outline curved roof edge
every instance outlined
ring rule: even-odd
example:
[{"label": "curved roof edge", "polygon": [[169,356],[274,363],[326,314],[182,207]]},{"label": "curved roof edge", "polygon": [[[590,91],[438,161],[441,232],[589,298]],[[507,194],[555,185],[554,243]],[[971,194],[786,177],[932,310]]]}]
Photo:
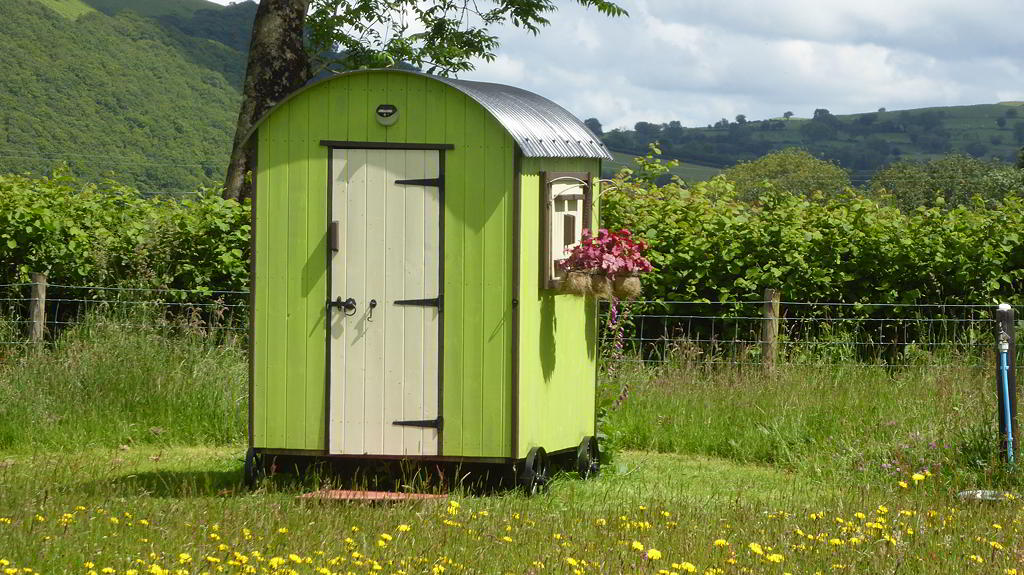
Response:
[{"label": "curved roof edge", "polygon": [[347,75],[380,71],[409,74],[433,79],[455,88],[481,105],[509,132],[525,157],[562,158],[590,158],[613,159],[606,147],[579,119],[559,105],[537,94],[508,85],[453,79],[418,72],[387,68],[379,69],[349,71],[312,82],[297,90],[275,105],[256,122],[246,137],[246,141],[273,112],[296,96],[322,83]]}]

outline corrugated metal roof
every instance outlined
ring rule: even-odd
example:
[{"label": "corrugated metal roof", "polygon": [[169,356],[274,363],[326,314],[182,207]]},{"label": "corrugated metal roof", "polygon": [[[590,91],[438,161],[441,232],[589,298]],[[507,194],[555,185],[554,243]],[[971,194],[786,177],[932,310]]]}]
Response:
[{"label": "corrugated metal roof", "polygon": [[479,103],[500,122],[518,144],[524,156],[533,157],[596,158],[613,159],[607,149],[595,135],[577,118],[559,105],[537,94],[508,85],[453,79],[412,71],[395,69],[350,71],[312,81],[277,104],[257,121],[246,136],[246,141],[275,110],[289,100],[312,87],[345,75],[381,71],[405,73],[426,77],[446,84],[460,91]]},{"label": "corrugated metal roof", "polygon": [[518,88],[501,84],[478,82],[430,76],[459,90],[479,103],[493,115],[513,137],[526,157],[577,157],[612,159],[608,151],[598,138],[577,118],[559,105],[537,94]]}]

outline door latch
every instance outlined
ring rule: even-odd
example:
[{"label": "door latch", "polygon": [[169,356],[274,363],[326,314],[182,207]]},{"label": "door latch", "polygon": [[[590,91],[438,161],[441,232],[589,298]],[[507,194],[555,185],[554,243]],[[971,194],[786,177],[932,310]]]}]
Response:
[{"label": "door latch", "polygon": [[339,309],[347,316],[353,316],[356,312],[357,304],[355,300],[351,297],[343,300],[341,296],[339,296],[334,300],[328,302],[329,308],[337,307]]}]

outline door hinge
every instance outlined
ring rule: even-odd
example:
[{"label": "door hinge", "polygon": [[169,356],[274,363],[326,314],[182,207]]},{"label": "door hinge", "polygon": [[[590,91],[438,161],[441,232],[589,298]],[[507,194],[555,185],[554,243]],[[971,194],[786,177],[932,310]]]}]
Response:
[{"label": "door hinge", "polygon": [[441,178],[429,178],[425,179],[413,179],[395,180],[395,185],[408,185],[415,186],[436,187],[440,188],[442,184]]},{"label": "door hinge", "polygon": [[443,420],[440,416],[435,419],[427,420],[416,420],[394,421],[392,425],[415,427],[430,428],[434,428],[441,432],[443,425]]},{"label": "door hinge", "polygon": [[434,298],[400,300],[393,301],[393,305],[408,306],[436,307],[440,310],[442,310],[442,297],[439,296]]}]

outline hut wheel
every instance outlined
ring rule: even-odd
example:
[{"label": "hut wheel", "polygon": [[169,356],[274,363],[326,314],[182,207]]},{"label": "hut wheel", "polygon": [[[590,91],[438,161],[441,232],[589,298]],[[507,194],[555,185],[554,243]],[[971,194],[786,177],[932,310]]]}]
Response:
[{"label": "hut wheel", "polygon": [[549,460],[545,451],[542,447],[532,447],[528,453],[518,477],[518,483],[528,495],[533,495],[547,491],[547,485],[550,478],[550,473]]},{"label": "hut wheel", "polygon": [[600,454],[598,441],[596,437],[592,436],[585,436],[578,447],[577,454],[577,470],[581,479],[587,479],[595,477],[599,475],[600,467]]},{"label": "hut wheel", "polygon": [[250,447],[246,453],[243,470],[243,479],[247,487],[251,489],[255,488],[266,475],[266,470],[264,466],[263,455]]}]

